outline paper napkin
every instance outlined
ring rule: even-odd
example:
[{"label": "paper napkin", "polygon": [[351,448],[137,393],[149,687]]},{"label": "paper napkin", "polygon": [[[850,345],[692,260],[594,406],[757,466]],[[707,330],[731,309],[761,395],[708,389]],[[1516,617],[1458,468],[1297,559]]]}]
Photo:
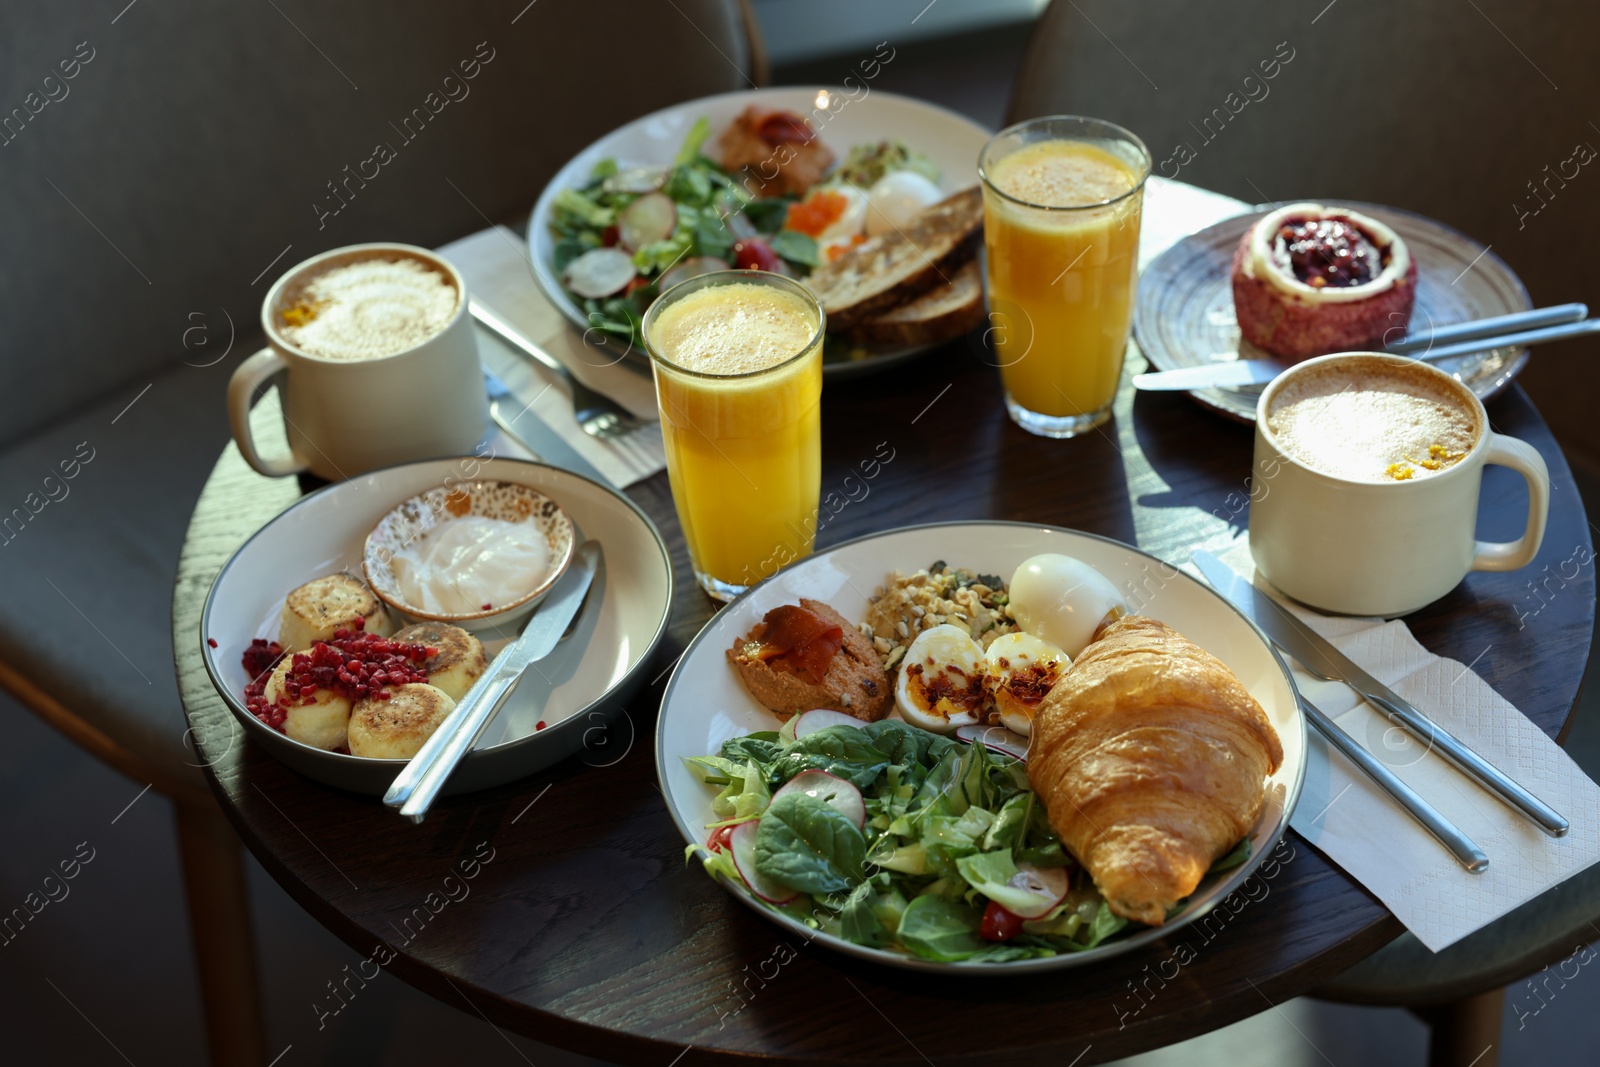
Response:
[{"label": "paper napkin", "polygon": [[[1551,838],[1418,741],[1398,729],[1341,682],[1322,681],[1295,668],[1300,691],[1487,852],[1491,865],[1481,874],[1469,873],[1397,803],[1314,731],[1308,729],[1308,765],[1303,790],[1291,820],[1292,828],[1378,897],[1426,947],[1437,952],[1600,860],[1600,790],[1559,746],[1465,664],[1431,654],[1416,641],[1403,621],[1324,616],[1287,602],[1286,607],[1363,668],[1567,818],[1572,828],[1563,838]],[[1217,554],[1240,574],[1274,597],[1276,592],[1256,575],[1246,539]],[[1495,655],[1492,644],[1480,655]]]},{"label": "paper napkin", "polygon": [[651,375],[584,341],[582,335],[539,290],[532,273],[524,238],[506,227],[495,226],[437,249],[461,271],[473,300],[486,305],[528,339],[566,366],[580,381],[650,422],[636,431],[619,439],[601,440],[586,434],[575,421],[570,393],[556,376],[498,340],[490,342],[480,330],[480,355],[485,366],[501,378],[519,402],[505,402],[521,431],[525,421],[536,419],[551,430],[617,488],[626,488],[666,467]]}]

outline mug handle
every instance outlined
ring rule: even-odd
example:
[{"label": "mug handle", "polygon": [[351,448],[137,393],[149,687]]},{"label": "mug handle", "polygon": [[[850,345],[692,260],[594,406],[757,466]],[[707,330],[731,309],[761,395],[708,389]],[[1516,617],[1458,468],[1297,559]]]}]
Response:
[{"label": "mug handle", "polygon": [[258,452],[251,432],[250,417],[256,391],[271,377],[287,368],[287,364],[275,350],[269,347],[258,351],[238,366],[232,376],[228,388],[227,405],[233,436],[242,456],[250,466],[260,473],[270,477],[280,477],[297,474],[308,469],[308,464],[291,455],[286,458],[265,458]]},{"label": "mug handle", "polygon": [[1485,463],[1507,467],[1522,475],[1527,483],[1529,494],[1529,508],[1526,528],[1522,537],[1512,542],[1476,542],[1475,554],[1470,569],[1476,571],[1509,571],[1519,569],[1532,561],[1540,548],[1547,523],[1549,496],[1549,477],[1546,463],[1534,447],[1521,440],[1491,433]]}]

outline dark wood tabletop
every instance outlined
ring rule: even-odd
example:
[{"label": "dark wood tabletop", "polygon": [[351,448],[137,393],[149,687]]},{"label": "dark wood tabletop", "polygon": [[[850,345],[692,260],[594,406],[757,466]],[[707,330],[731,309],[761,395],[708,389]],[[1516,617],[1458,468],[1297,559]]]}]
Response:
[{"label": "dark wood tabletop", "polygon": [[[664,473],[628,491],[659,526],[675,559],[678,593],[654,683],[639,694],[615,732],[578,757],[512,785],[441,801],[426,823],[415,827],[378,803],[310,782],[241,738],[199,661],[197,619],[210,581],[237,545],[299,493],[293,481],[255,476],[229,445],[194,512],[174,604],[181,691],[213,788],[249,848],[297,901],[359,954],[368,977],[377,965],[461,1010],[554,1045],[623,1063],[668,1066],[763,1056],[776,1063],[1096,1063],[1196,1036],[1310,990],[1391,940],[1402,928],[1375,899],[1290,831],[1261,898],[1241,909],[1213,939],[1180,932],[1150,948],[1077,969],[1016,979],[933,977],[863,963],[802,941],[757,917],[683,857],[683,843],[664,806],[651,753],[665,671],[716,608],[694,585]],[[997,373],[975,342],[959,342],[891,374],[828,384],[824,398],[824,488],[888,441],[895,458],[869,491],[826,522],[818,546],[931,519],[1014,519],[1071,527],[1123,540],[1176,563],[1242,529],[1252,430],[1204,410],[1183,394],[1135,394],[1125,382],[1110,425],[1073,441],[1047,441],[1021,432],[1004,414]],[[1472,573],[1456,591],[1406,620],[1425,647],[1467,663],[1553,737],[1568,720],[1594,631],[1594,568],[1570,564],[1591,557],[1590,529],[1564,457],[1534,407],[1515,386],[1488,406],[1494,429],[1530,441],[1548,461],[1552,483],[1550,526],[1538,561],[1514,574]],[[1491,467],[1483,485],[1479,537],[1513,538],[1525,519],[1526,493],[1518,476]],[[1180,968],[1171,963],[1180,940],[1193,958]]]}]

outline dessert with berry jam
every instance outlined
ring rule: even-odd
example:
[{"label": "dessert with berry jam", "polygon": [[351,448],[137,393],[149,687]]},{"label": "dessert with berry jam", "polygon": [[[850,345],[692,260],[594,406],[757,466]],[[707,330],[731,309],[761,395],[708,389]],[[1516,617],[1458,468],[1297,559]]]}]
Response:
[{"label": "dessert with berry jam", "polygon": [[1384,223],[1351,210],[1301,202],[1270,212],[1247,231],[1233,257],[1231,278],[1236,315],[1243,339],[1271,354],[1294,361],[1332,352],[1376,350],[1404,335],[1414,305],[1417,268],[1404,241]]},{"label": "dessert with berry jam", "polygon": [[410,758],[487,667],[487,656],[478,638],[460,628],[443,624],[416,624],[394,635],[382,605],[362,581],[344,573],[312,580],[287,595],[277,642],[258,637],[241,655],[248,679],[244,694],[247,711],[268,726],[301,743],[323,750],[377,758]]}]

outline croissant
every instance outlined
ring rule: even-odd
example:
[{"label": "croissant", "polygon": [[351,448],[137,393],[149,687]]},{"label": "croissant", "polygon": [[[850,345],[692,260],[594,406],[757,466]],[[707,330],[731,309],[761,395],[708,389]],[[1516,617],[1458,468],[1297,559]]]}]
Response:
[{"label": "croissant", "polygon": [[1282,761],[1281,743],[1260,705],[1226,665],[1163,623],[1132,614],[1106,624],[1043,701],[1034,718],[1028,769],[1031,784],[1046,806],[1052,828],[1087,871],[1115,914],[1150,925],[1161,925],[1170,908],[1193,891],[1212,863],[1232,849],[1257,822],[1265,796],[1264,780]]}]

